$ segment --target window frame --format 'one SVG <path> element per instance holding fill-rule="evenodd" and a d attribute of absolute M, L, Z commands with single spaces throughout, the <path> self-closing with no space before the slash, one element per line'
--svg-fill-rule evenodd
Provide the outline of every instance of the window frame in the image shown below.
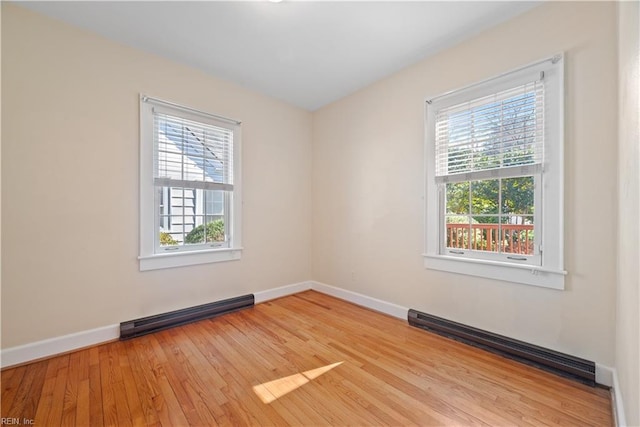
<path fill-rule="evenodd" d="M 242 207 L 241 163 L 241 122 L 186 107 L 140 94 L 140 166 L 139 175 L 140 193 L 139 218 L 140 244 L 138 260 L 140 271 L 151 270 L 226 261 L 241 259 L 242 247 L 241 211 Z M 164 113 L 169 113 L 177 117 L 225 128 L 233 132 L 233 182 L 232 197 L 227 196 L 225 202 L 225 232 L 229 236 L 224 245 L 211 245 L 204 243 L 200 245 L 161 247 L 158 240 L 160 223 L 159 208 L 160 199 L 154 179 L 155 156 L 154 125 L 153 110 L 154 106 Z M 169 211 L 171 201 L 165 200 Z"/>
<path fill-rule="evenodd" d="M 425 251 L 423 255 L 425 268 L 562 290 L 564 286 L 565 275 L 563 254 L 564 180 L 564 54 L 554 56 L 480 82 L 425 100 Z M 535 229 L 540 235 L 536 251 L 540 253 L 539 262 L 532 263 L 491 256 L 474 256 L 478 251 L 466 251 L 462 254 L 449 253 L 446 247 L 446 214 L 445 197 L 441 189 L 444 185 L 436 183 L 435 170 L 435 115 L 437 110 L 512 88 L 536 78 L 544 73 L 545 88 L 544 105 L 544 156 L 539 174 L 526 173 L 537 181 L 536 194 Z"/>

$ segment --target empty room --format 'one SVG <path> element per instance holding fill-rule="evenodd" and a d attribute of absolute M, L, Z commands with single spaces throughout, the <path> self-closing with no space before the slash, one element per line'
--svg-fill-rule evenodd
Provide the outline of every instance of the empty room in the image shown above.
<path fill-rule="evenodd" d="M 211 425 L 640 426 L 640 2 L 482 1 L 266 1 L 184 2 L 1 2 L 0 282 L 1 298 L 1 425 L 68 426 L 144 425 L 163 426 Z"/>

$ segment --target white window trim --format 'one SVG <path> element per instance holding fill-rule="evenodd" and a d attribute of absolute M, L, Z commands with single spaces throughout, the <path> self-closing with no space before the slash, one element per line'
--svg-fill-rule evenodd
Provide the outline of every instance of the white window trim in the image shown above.
<path fill-rule="evenodd" d="M 425 241 L 424 263 L 426 268 L 479 277 L 556 289 L 563 290 L 566 272 L 564 268 L 564 229 L 563 225 L 564 211 L 564 76 L 564 60 L 563 53 L 481 82 L 425 100 Z M 545 145 L 542 177 L 543 205 L 541 226 L 543 247 L 540 266 L 455 256 L 442 251 L 440 243 L 442 230 L 438 231 L 442 222 L 439 197 L 435 174 L 434 112 L 439 103 L 445 102 L 451 105 L 469 99 L 473 99 L 514 86 L 526 76 L 543 71 L 546 80 L 545 97 L 545 104 L 557 109 L 558 114 L 548 114 L 545 118 Z"/>
<path fill-rule="evenodd" d="M 139 225 L 140 235 L 139 270 L 144 271 L 209 263 L 237 260 L 241 258 L 242 250 L 242 226 L 241 143 L 241 130 L 239 121 L 224 118 L 177 105 L 169 102 L 152 98 L 140 94 L 140 157 L 139 182 L 140 186 Z M 233 169 L 234 180 L 233 191 L 233 206 L 231 212 L 231 224 L 229 224 L 231 239 L 228 247 L 209 249 L 186 250 L 177 252 L 156 253 L 155 246 L 157 227 L 155 205 L 154 164 L 153 117 L 151 109 L 155 105 L 163 105 L 167 108 L 179 110 L 181 115 L 185 117 L 191 116 L 197 120 L 208 121 L 215 120 L 234 123 Z"/>

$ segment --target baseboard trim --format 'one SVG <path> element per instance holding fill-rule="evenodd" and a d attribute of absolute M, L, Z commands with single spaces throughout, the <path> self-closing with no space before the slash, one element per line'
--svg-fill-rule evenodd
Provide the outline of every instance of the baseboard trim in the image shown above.
<path fill-rule="evenodd" d="M 626 427 L 627 425 L 623 402 L 622 392 L 621 391 L 616 368 L 603 367 L 611 372 L 612 383 L 611 394 L 612 405 L 614 420 L 614 425 L 618 427 Z"/>
<path fill-rule="evenodd" d="M 310 281 L 304 281 L 306 282 L 301 282 L 276 288 L 255 292 L 253 293 L 255 300 L 255 304 L 257 304 L 271 300 L 294 294 L 306 291 L 312 289 Z"/>
<path fill-rule="evenodd" d="M 116 324 L 43 340 L 23 345 L 0 350 L 0 368 L 2 369 L 66 353 L 84 348 L 102 344 L 119 339 L 120 331 L 120 324 Z M 255 292 L 254 295 L 256 304 L 309 290 L 320 292 L 406 321 L 409 308 L 316 281 L 306 281 L 267 290 Z M 615 369 L 596 363 L 596 383 L 612 388 L 617 425 L 626 426 L 621 394 Z"/>
<path fill-rule="evenodd" d="M 365 295 L 329 285 L 319 282 L 311 281 L 311 289 L 364 307 L 365 307 L 406 321 L 409 308 L 374 298 Z"/>
<path fill-rule="evenodd" d="M 118 339 L 120 332 L 120 325 L 116 324 L 43 340 L 2 350 L 0 353 L 0 367 L 3 369 L 12 366 L 18 365 L 37 360 L 100 344 Z"/>
<path fill-rule="evenodd" d="M 9 368 L 71 352 L 77 350 L 118 340 L 120 336 L 120 324 L 115 324 L 98 328 L 47 339 L 27 344 L 0 350 L 0 369 Z M 312 289 L 311 282 L 306 281 L 254 293 L 255 304 Z"/>
<path fill-rule="evenodd" d="M 596 363 L 596 383 L 602 385 L 609 387 L 613 387 L 614 383 L 614 378 L 613 380 L 614 373 L 614 369 L 610 367 Z"/>

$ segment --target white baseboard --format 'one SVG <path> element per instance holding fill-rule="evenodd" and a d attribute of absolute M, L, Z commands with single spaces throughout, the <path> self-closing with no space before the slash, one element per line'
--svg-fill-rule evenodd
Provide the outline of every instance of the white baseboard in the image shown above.
<path fill-rule="evenodd" d="M 94 329 L 48 339 L 6 349 L 0 350 L 0 367 L 5 368 L 21 364 L 91 346 L 100 344 L 118 339 L 120 334 L 120 324 L 115 324 Z M 311 282 L 301 282 L 294 284 L 254 293 L 255 303 L 260 303 L 273 299 L 311 289 Z"/>
<path fill-rule="evenodd" d="M 4 368 L 21 364 L 91 346 L 114 340 L 119 338 L 119 324 L 116 324 L 53 338 L 5 349 L 0 351 L 0 367 Z M 255 303 L 260 303 L 312 289 L 386 314 L 406 320 L 408 309 L 400 306 L 350 291 L 313 281 L 306 281 L 254 293 Z"/>
<path fill-rule="evenodd" d="M 614 374 L 615 370 L 610 367 L 596 363 L 596 370 L 595 374 L 596 378 L 596 383 L 609 387 L 613 387 L 614 383 Z"/>
<path fill-rule="evenodd" d="M 402 319 L 407 321 L 408 308 L 354 292 L 339 288 L 315 281 L 311 281 L 311 289 L 323 293 L 339 298 L 358 305 Z"/>
<path fill-rule="evenodd" d="M 315 281 L 307 281 L 254 293 L 255 303 L 257 304 L 278 298 L 309 290 L 313 290 L 322 293 L 383 313 L 405 320 L 407 319 L 408 308 L 391 303 L 354 292 Z"/>
<path fill-rule="evenodd" d="M 613 383 L 611 393 L 612 401 L 612 405 L 614 417 L 615 425 L 618 427 L 626 427 L 627 425 L 623 402 L 623 399 L 618 379 L 617 370 L 610 368 L 612 372 Z"/>
<path fill-rule="evenodd" d="M 94 329 L 48 339 L 6 349 L 0 351 L 0 367 L 5 368 L 95 345 L 119 339 L 120 327 L 119 323 Z M 408 308 L 351 291 L 314 281 L 306 281 L 254 293 L 255 304 L 309 290 L 314 290 L 403 320 L 407 319 Z M 612 402 L 616 424 L 619 427 L 626 426 L 623 404 L 616 371 L 612 368 L 596 363 L 596 382 L 606 386 L 612 387 Z"/>
<path fill-rule="evenodd" d="M 278 298 L 309 290 L 311 289 L 311 282 L 307 281 L 284 286 L 263 291 L 253 292 L 255 303 L 257 304 Z"/>
<path fill-rule="evenodd" d="M 94 329 L 48 339 L 6 349 L 2 350 L 0 354 L 0 366 L 4 368 L 56 355 L 118 339 L 120 333 L 119 324 L 115 324 Z"/>
<path fill-rule="evenodd" d="M 622 395 L 619 383 L 616 369 L 596 363 L 596 383 L 610 387 L 611 387 L 611 397 L 614 420 L 614 424 L 618 427 L 627 427 L 623 403 Z"/>

